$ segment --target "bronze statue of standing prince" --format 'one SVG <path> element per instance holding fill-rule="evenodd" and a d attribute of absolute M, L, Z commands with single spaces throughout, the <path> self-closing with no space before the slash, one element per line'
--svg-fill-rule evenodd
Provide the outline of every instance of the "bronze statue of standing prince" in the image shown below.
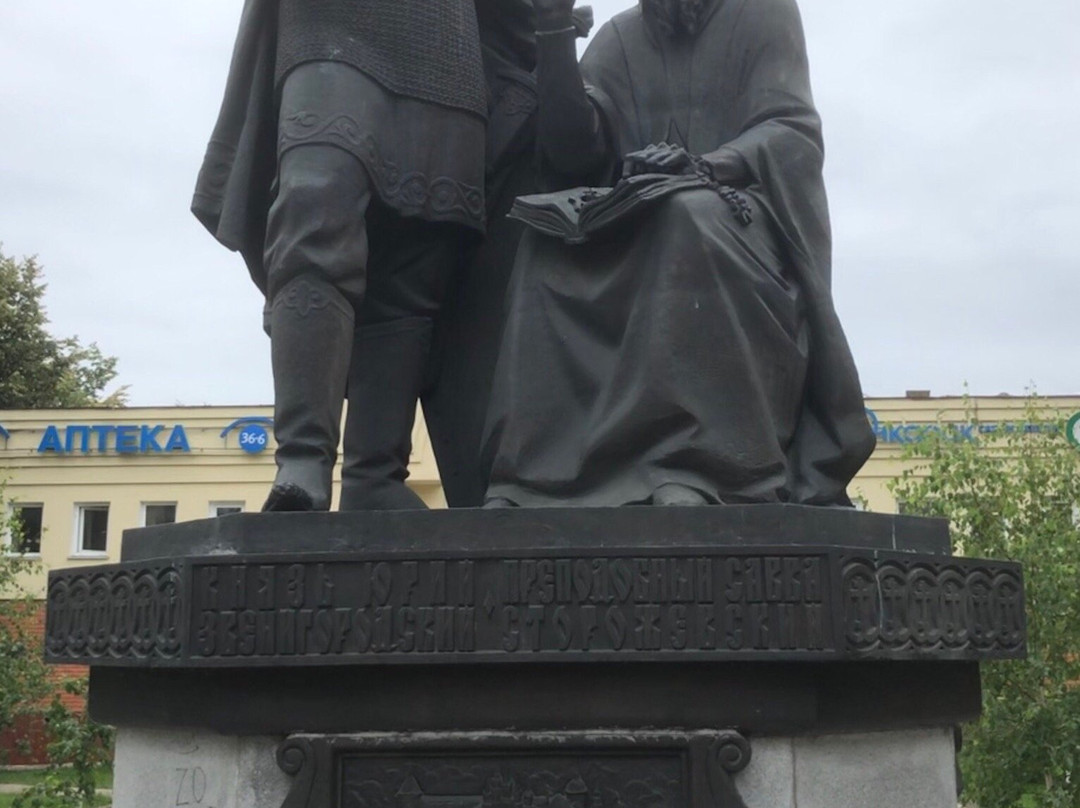
<path fill-rule="evenodd" d="M 344 397 L 350 400 L 345 439 L 341 509 L 422 508 L 422 501 L 405 486 L 415 408 L 428 358 L 434 321 L 464 249 L 485 229 L 484 181 L 486 92 L 474 0 L 246 0 L 223 102 L 196 189 L 192 210 L 221 243 L 241 253 L 257 286 L 264 292 L 274 378 L 277 474 L 264 511 L 328 510 Z"/>

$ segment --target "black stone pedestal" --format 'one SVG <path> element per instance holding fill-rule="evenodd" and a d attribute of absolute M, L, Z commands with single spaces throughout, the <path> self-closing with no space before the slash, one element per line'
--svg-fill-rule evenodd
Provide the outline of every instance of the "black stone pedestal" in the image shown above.
<path fill-rule="evenodd" d="M 182 736 L 262 739 L 261 761 L 278 741 L 280 764 L 298 778 L 288 808 L 379 805 L 540 808 L 612 808 L 619 805 L 738 806 L 742 798 L 770 766 L 784 771 L 768 782 L 802 783 L 802 807 L 813 806 L 814 773 L 857 738 L 863 761 L 900 754 L 913 766 L 952 772 L 951 727 L 979 715 L 979 661 L 1022 656 L 1025 636 L 1022 578 L 1015 564 L 952 557 L 944 522 L 788 505 L 735 507 L 241 515 L 126 532 L 122 564 L 55 572 L 50 576 L 46 643 L 50 661 L 91 665 L 90 714 L 129 732 L 133 771 L 146 769 L 140 751 Z M 949 783 L 911 775 L 932 790 L 909 795 L 924 805 L 939 805 Z M 643 802 L 620 784 L 640 781 L 660 796 Z M 719 749 L 746 749 L 737 766 L 716 764 Z M 394 772 L 353 796 L 349 782 L 371 784 L 382 769 Z"/>

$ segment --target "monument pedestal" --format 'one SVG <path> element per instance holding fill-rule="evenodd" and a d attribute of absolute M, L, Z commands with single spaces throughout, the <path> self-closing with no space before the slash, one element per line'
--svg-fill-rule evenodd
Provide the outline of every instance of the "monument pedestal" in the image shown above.
<path fill-rule="evenodd" d="M 1016 564 L 951 557 L 944 522 L 788 505 L 740 507 L 241 515 L 129 532 L 121 565 L 56 572 L 50 578 L 46 647 L 52 661 L 91 664 L 90 714 L 119 727 L 115 805 L 318 808 L 615 808 L 648 805 L 694 808 L 956 805 L 954 726 L 979 715 L 979 660 L 1021 657 L 1024 651 L 1023 584 Z"/>
<path fill-rule="evenodd" d="M 732 776 L 732 785 L 746 808 L 873 808 L 886 807 L 955 808 L 957 798 L 952 729 L 939 729 L 792 737 L 759 737 L 752 740 L 752 755 L 746 768 Z M 202 806 L 206 808 L 276 808 L 318 804 L 303 801 L 311 793 L 302 789 L 288 802 L 293 779 L 275 764 L 275 750 L 283 739 L 279 736 L 235 737 L 203 731 L 152 730 L 125 728 L 117 733 L 114 803 L 115 808 L 144 808 L 148 806 Z M 409 805 L 409 800 L 393 787 L 384 802 L 327 796 L 329 805 Z M 556 771 L 553 787 L 547 794 L 534 794 L 552 806 L 563 804 L 557 798 L 575 778 Z M 476 806 L 506 806 L 527 804 L 507 797 L 473 801 Z M 349 737 L 361 744 L 401 740 L 401 736 L 374 735 Z M 484 737 L 464 738 L 482 750 Z M 615 798 L 604 800 L 602 791 L 599 805 L 619 805 Z M 412 775 L 394 772 L 405 786 Z M 445 804 L 466 805 L 466 800 L 447 800 Z M 447 743 L 460 743 L 461 736 L 449 736 Z M 439 804 L 432 793 L 425 805 Z M 623 805 L 663 804 L 623 801 Z M 593 808 L 597 801 L 585 799 L 583 805 Z M 708 802 L 721 808 L 736 803 Z M 439 739 L 439 735 L 424 735 L 425 740 Z"/>

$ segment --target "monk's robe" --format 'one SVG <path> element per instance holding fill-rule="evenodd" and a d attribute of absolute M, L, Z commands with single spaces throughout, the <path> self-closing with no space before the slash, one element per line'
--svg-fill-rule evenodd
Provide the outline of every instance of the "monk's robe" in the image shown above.
<path fill-rule="evenodd" d="M 487 497 L 523 506 L 618 505 L 648 502 L 658 487 L 672 483 L 694 490 L 711 503 L 780 502 L 827 505 L 849 504 L 845 487 L 874 448 L 855 365 L 834 309 L 830 288 L 830 229 L 822 175 L 823 151 L 820 120 L 813 106 L 801 20 L 793 0 L 715 0 L 707 5 L 701 28 L 692 39 L 669 37 L 653 29 L 636 7 L 601 28 L 581 62 L 581 72 L 600 123 L 590 149 L 603 156 L 584 176 L 562 176 L 562 187 L 615 181 L 627 153 L 661 142 L 677 144 L 716 168 L 717 176 L 737 186 L 753 217 L 745 225 L 718 192 L 698 189 L 669 196 L 621 227 L 576 247 L 531 231 L 524 239 L 515 265 L 484 448 L 492 473 Z"/>

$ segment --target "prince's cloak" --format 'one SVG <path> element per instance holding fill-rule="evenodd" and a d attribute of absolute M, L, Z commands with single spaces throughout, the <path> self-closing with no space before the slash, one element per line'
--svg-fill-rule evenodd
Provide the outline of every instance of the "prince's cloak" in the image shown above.
<path fill-rule="evenodd" d="M 486 105 L 479 38 L 473 0 L 245 0 L 221 110 L 196 184 L 191 210 L 224 246 L 242 253 L 255 283 L 266 291 L 262 252 L 281 142 L 299 141 L 296 122 L 279 132 L 278 95 L 285 73 L 293 66 L 310 61 L 341 61 L 362 72 L 376 98 L 356 106 L 370 114 L 351 115 L 352 110 L 341 110 L 343 126 L 327 120 L 332 142 L 354 153 L 364 162 L 383 201 L 403 215 L 452 221 L 482 232 L 484 225 L 482 137 L 467 154 L 441 154 L 447 128 L 457 126 L 482 134 Z M 408 155 L 439 156 L 446 170 L 420 176 Z M 450 186 L 465 204 L 441 205 L 440 192 Z M 409 125 L 409 110 L 417 111 L 415 125 Z"/>

